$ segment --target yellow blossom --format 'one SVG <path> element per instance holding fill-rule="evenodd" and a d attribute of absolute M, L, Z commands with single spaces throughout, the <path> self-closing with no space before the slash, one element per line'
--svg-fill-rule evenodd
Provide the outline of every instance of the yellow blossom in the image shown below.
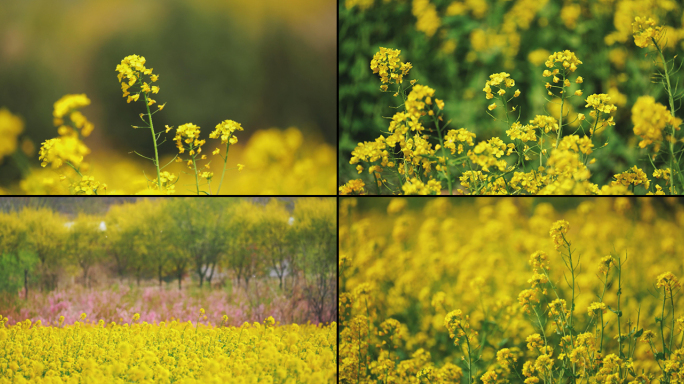
<path fill-rule="evenodd" d="M 216 139 L 220 138 L 222 144 L 228 143 L 233 144 L 237 143 L 237 138 L 233 134 L 237 131 L 243 131 L 241 124 L 236 122 L 232 120 L 225 120 L 217 125 L 214 131 L 210 133 L 209 138 Z"/>

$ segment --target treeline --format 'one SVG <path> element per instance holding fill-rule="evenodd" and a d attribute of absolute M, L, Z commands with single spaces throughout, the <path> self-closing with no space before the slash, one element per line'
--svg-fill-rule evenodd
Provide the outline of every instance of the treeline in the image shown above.
<path fill-rule="evenodd" d="M 219 273 L 228 274 L 246 290 L 254 279 L 274 278 L 281 290 L 287 293 L 299 288 L 319 321 L 332 321 L 322 318 L 336 299 L 336 201 L 332 198 L 301 198 L 286 202 L 275 199 L 259 200 L 236 198 L 165 198 L 161 199 L 143 199 L 111 206 L 105 215 L 80 214 L 72 220 L 46 207 L 25 207 L 0 213 L 0 289 L 11 292 L 23 290 L 26 295 L 30 289 L 50 290 L 57 287 L 60 276 L 77 274 L 84 285 L 88 286 L 93 269 L 98 266 L 107 269 L 120 278 L 131 278 L 137 281 L 154 279 L 161 287 L 164 280 L 175 279 L 180 290 L 184 275 L 192 274 L 197 277 L 199 286 L 210 285 Z"/>
<path fill-rule="evenodd" d="M 80 213 L 95 214 L 104 214 L 108 211 L 110 206 L 125 203 L 132 203 L 144 197 L 132 196 L 109 196 L 105 199 L 92 199 L 91 197 L 77 196 L 17 196 L 13 197 L 0 197 L 0 212 L 8 212 L 20 210 L 24 208 L 35 208 L 33 209 L 47 208 L 71 217 Z M 145 197 L 153 199 L 156 197 Z"/>

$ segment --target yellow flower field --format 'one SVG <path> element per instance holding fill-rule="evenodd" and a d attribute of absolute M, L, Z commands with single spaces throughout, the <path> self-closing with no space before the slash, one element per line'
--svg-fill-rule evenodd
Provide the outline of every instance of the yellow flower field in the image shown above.
<path fill-rule="evenodd" d="M 0 320 L 0 383 L 227 383 L 336 383 L 336 323 L 327 326 L 297 325 L 278 325 L 271 316 L 261 323 L 246 323 L 239 327 L 173 321 L 156 324 L 138 323 L 135 315 L 131 324 L 121 324 L 90 321 L 84 316 L 72 325 L 32 323 L 28 320 L 6 327 L 7 318 Z"/>
<path fill-rule="evenodd" d="M 520 198 L 470 198 L 450 199 L 438 198 L 388 198 L 366 199 L 342 198 L 340 206 L 340 383 L 682 383 L 684 379 L 684 318 L 679 281 L 684 271 L 682 236 L 684 208 L 678 199 L 628 198 L 542 199 Z"/>

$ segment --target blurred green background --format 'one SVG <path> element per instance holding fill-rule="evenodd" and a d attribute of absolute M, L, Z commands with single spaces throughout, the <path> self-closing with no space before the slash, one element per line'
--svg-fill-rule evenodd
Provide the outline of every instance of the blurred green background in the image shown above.
<path fill-rule="evenodd" d="M 37 149 L 44 140 L 57 136 L 52 120 L 53 103 L 66 94 L 86 93 L 92 103 L 81 111 L 96 127 L 86 143 L 95 154 L 101 148 L 128 153 L 134 150 L 145 153 L 150 149 L 149 134 L 130 127 L 140 123 L 138 115 L 145 109 L 141 103 L 126 104 L 117 81 L 115 68 L 125 56 L 134 54 L 147 58 L 146 66 L 160 75 L 158 104 L 168 103 L 163 111 L 155 115 L 155 126 L 176 126 L 189 122 L 199 125 L 205 134 L 221 121 L 228 119 L 240 122 L 245 129 L 239 139 L 244 144 L 257 129 L 297 127 L 303 131 L 305 140 L 315 138 L 334 144 L 336 140 L 335 96 L 336 86 L 335 72 L 336 44 L 334 24 L 336 15 L 335 4 L 329 0 L 296 0 L 284 2 L 273 0 L 116 0 L 13 0 L 0 2 L 0 106 L 23 118 L 26 124 L 20 142 L 28 137 L 35 146 L 30 160 L 38 164 Z M 20 177 L 18 169 L 10 157 L 0 164 L 0 179 L 4 184 Z M 168 142 L 161 147 L 162 155 L 176 152 L 174 145 Z"/>
<path fill-rule="evenodd" d="M 345 197 L 339 199 L 347 201 L 340 205 L 346 209 L 350 209 L 355 206 L 360 211 L 373 211 L 386 214 L 388 206 L 393 199 L 405 200 L 407 203 L 406 208 L 412 210 L 420 210 L 434 200 L 423 197 L 384 197 L 386 196 L 369 199 L 367 198 Z M 526 206 L 530 207 L 530 213 L 534 210 L 533 208 L 540 204 L 550 204 L 558 212 L 563 212 L 576 209 L 583 201 L 593 201 L 597 198 L 589 196 L 557 197 L 531 196 L 520 199 L 516 199 L 516 204 L 520 206 Z M 465 206 L 474 204 L 478 206 L 490 204 L 494 201 L 498 201 L 499 197 L 466 197 L 455 199 L 450 199 L 449 204 L 455 206 Z M 652 199 L 654 206 L 658 206 L 664 209 L 668 206 L 680 205 L 684 204 L 684 197 L 679 196 L 675 197 L 671 196 L 666 198 Z M 637 206 L 635 203 L 652 198 L 646 197 L 629 196 L 619 198 L 630 202 L 630 206 Z M 447 199 L 449 197 L 439 197 Z M 356 201 L 350 204 L 352 200 Z"/>
<path fill-rule="evenodd" d="M 593 182 L 604 186 L 613 176 L 636 164 L 651 178 L 653 171 L 647 157 L 648 152 L 637 147 L 639 139 L 632 131 L 631 107 L 639 96 L 650 95 L 663 105 L 669 105 L 661 84 L 651 83 L 650 75 L 654 70 L 652 60 L 643 56 L 649 50 L 638 48 L 634 43 L 631 24 L 635 16 L 649 16 L 668 27 L 665 54 L 668 58 L 683 52 L 684 20 L 681 1 L 667 0 L 347 0 L 339 2 L 339 90 L 340 140 L 339 154 L 340 184 L 362 177 L 367 185 L 373 185 L 372 178 L 366 171 L 361 176 L 349 162 L 351 152 L 360 141 L 372 141 L 388 128 L 389 121 L 400 101 L 389 93 L 380 93 L 380 78 L 370 70 L 370 61 L 379 47 L 401 49 L 401 60 L 414 64 L 406 80 L 414 79 L 436 90 L 435 97 L 445 101 L 445 120 L 452 120 L 450 129 L 465 128 L 477 134 L 477 141 L 506 136 L 504 122 L 494 120 L 486 114 L 489 101 L 482 90 L 491 73 L 509 72 L 522 93 L 516 100 L 521 110 L 520 121 L 525 124 L 537 115 L 545 114 L 548 104 L 542 71 L 546 68 L 543 63 L 552 52 L 570 49 L 584 62 L 575 73 L 585 79 L 581 87 L 584 96 L 570 98 L 572 112 L 589 114 L 584 99 L 594 93 L 608 93 L 618 108 L 615 117 L 616 125 L 599 135 L 597 148 L 607 140 L 609 147 L 594 152 L 596 163 L 589 166 Z M 682 91 L 682 77 L 676 74 L 673 79 Z M 559 112 L 551 110 L 551 115 L 558 119 Z"/>

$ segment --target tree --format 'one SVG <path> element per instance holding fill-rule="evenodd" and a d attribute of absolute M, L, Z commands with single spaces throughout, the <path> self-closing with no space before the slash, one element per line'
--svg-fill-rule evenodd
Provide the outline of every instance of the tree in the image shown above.
<path fill-rule="evenodd" d="M 27 299 L 29 280 L 35 281 L 35 278 L 31 279 L 32 273 L 39 261 L 34 252 L 26 249 L 19 249 L 16 254 L 8 254 L 6 253 L 0 254 L 0 292 L 8 292 L 14 295 L 21 287 L 23 282 L 25 298 Z"/>
<path fill-rule="evenodd" d="M 27 245 L 35 254 L 39 260 L 38 271 L 39 273 L 40 289 L 55 289 L 57 276 L 55 269 L 61 264 L 66 237 L 66 229 L 64 225 L 64 218 L 57 213 L 48 208 L 43 207 L 38 209 L 25 207 L 19 214 L 19 218 L 26 228 L 26 241 Z"/>
<path fill-rule="evenodd" d="M 202 287 L 205 279 L 211 275 L 224 249 L 224 242 L 221 236 L 223 232 L 221 229 L 225 216 L 224 202 L 228 199 L 220 198 L 209 200 L 186 198 L 175 202 L 173 212 L 180 230 L 178 237 L 174 239 L 178 246 L 186 250 L 191 261 L 194 269 L 199 278 L 199 286 Z"/>
<path fill-rule="evenodd" d="M 260 273 L 263 269 L 263 264 L 259 255 L 258 232 L 258 207 L 244 200 L 238 204 L 230 208 L 230 219 L 226 228 L 227 232 L 232 234 L 226 243 L 227 251 L 226 264 L 235 274 L 239 287 L 241 279 L 245 281 L 245 288 L 248 288 L 250 279 Z"/>
<path fill-rule="evenodd" d="M 290 220 L 290 214 L 279 201 L 272 199 L 262 210 L 261 208 L 256 230 L 265 260 L 276 274 L 279 279 L 279 286 L 282 291 L 283 287 L 283 278 L 288 269 L 292 268 L 293 262 L 292 257 L 293 249 L 290 235 L 293 230 Z"/>
<path fill-rule="evenodd" d="M 337 288 L 336 270 L 337 264 L 336 260 L 337 246 L 336 211 L 336 200 L 328 198 L 311 199 L 299 199 L 295 206 L 295 224 L 298 232 L 300 253 L 298 255 L 298 264 L 304 275 L 304 281 L 306 286 L 305 293 L 307 300 L 315 315 L 320 322 L 333 320 Z M 327 311 L 330 317 L 325 317 Z"/>
<path fill-rule="evenodd" d="M 169 263 L 171 272 L 178 280 L 178 288 L 181 289 L 182 276 L 187 272 L 191 262 L 191 251 L 186 241 L 181 240 L 187 238 L 186 228 L 189 226 L 186 222 L 189 215 L 188 213 L 189 207 L 186 203 L 186 199 L 174 198 L 167 205 L 167 209 L 169 210 L 171 219 L 168 224 L 167 229 L 170 238 L 173 239 L 173 246 L 170 250 L 169 255 Z"/>
<path fill-rule="evenodd" d="M 27 299 L 28 293 L 28 287 L 29 273 L 32 272 L 37 260 L 35 253 L 27 252 L 28 244 L 27 242 L 28 228 L 15 211 L 7 213 L 0 213 L 0 255 L 3 259 L 2 263 L 8 268 L 8 280 L 12 280 L 13 273 L 11 271 L 15 270 L 23 271 L 23 276 L 25 296 Z M 12 287 L 10 282 L 8 289 Z"/>
<path fill-rule="evenodd" d="M 84 287 L 88 285 L 88 273 L 91 267 L 101 260 L 104 253 L 104 236 L 103 231 L 100 226 L 102 220 L 94 216 L 80 214 L 69 229 L 66 245 L 66 251 L 71 261 L 83 270 Z"/>
<path fill-rule="evenodd" d="M 124 204 L 117 206 L 113 206 L 108 213 L 106 217 L 107 228 L 106 241 L 106 249 L 108 254 L 113 258 L 115 269 L 119 279 L 123 279 L 124 275 L 128 273 L 134 258 L 137 257 L 136 253 L 137 249 L 136 244 L 140 235 L 140 229 L 136 220 L 130 218 L 137 210 L 137 204 L 133 205 Z"/>
<path fill-rule="evenodd" d="M 165 201 L 154 201 L 146 199 L 136 205 L 138 211 L 142 214 L 141 223 L 141 238 L 145 240 L 146 259 L 149 269 L 155 273 L 158 279 L 160 289 L 161 289 L 164 274 L 167 270 L 171 254 L 174 247 L 173 236 L 173 232 L 169 226 L 174 224 L 169 210 Z"/>

